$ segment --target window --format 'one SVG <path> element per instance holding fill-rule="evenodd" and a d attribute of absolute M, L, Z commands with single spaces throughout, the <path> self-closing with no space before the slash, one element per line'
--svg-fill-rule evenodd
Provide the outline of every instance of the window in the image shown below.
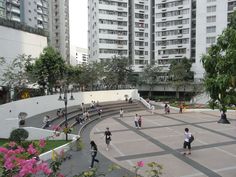
<path fill-rule="evenodd" d="M 214 2 L 216 2 L 216 0 L 207 0 L 207 3 Z"/>
<path fill-rule="evenodd" d="M 207 16 L 207 23 L 217 22 L 216 21 L 216 16 Z"/>
<path fill-rule="evenodd" d="M 207 33 L 212 33 L 216 32 L 216 26 L 211 26 L 207 27 Z"/>
<path fill-rule="evenodd" d="M 207 12 L 216 12 L 216 6 L 208 6 L 207 8 Z"/>
<path fill-rule="evenodd" d="M 3 17 L 4 15 L 4 10 L 2 9 L 0 9 L 0 17 Z"/>
<path fill-rule="evenodd" d="M 214 37 L 207 37 L 206 40 L 207 44 L 212 44 L 216 42 L 216 38 Z"/>

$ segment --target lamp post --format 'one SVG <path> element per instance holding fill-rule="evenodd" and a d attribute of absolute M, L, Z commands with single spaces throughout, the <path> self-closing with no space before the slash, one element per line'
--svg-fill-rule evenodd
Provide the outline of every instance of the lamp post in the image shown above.
<path fill-rule="evenodd" d="M 63 99 L 62 97 L 61 88 L 60 90 L 60 94 L 58 100 L 60 101 L 64 101 L 65 109 L 64 117 L 65 119 L 65 129 L 66 141 L 68 141 L 68 120 L 67 113 L 68 97 L 68 86 L 66 86 L 65 88 L 64 86 L 64 91 L 63 95 L 64 93 Z M 71 96 L 69 100 L 74 100 L 74 98 L 72 92 L 72 88 L 71 91 Z"/>

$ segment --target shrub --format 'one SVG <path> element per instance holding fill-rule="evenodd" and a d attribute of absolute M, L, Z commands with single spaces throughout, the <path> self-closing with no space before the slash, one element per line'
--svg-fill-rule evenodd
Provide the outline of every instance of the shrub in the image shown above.
<path fill-rule="evenodd" d="M 22 128 L 18 128 L 18 129 L 13 130 L 10 135 L 9 139 L 12 141 L 14 141 L 20 143 L 22 142 L 20 141 L 23 141 L 28 138 L 29 134 L 28 131 Z"/>

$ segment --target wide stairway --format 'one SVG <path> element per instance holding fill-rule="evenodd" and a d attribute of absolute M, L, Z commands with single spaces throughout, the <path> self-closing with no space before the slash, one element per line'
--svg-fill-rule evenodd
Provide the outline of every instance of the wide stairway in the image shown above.
<path fill-rule="evenodd" d="M 121 108 L 124 110 L 124 113 L 130 112 L 134 112 L 146 109 L 144 105 L 140 102 L 134 99 L 133 103 L 129 103 L 125 101 L 124 101 L 102 102 L 95 106 L 96 107 L 91 108 L 89 104 L 84 105 L 86 109 L 89 113 L 89 119 L 88 119 L 82 124 L 78 123 L 76 119 L 78 117 L 82 117 L 83 112 L 80 105 L 71 107 L 68 107 L 67 114 L 67 126 L 71 128 L 71 132 L 70 133 L 74 134 L 78 134 L 81 128 L 84 124 L 88 124 L 90 122 L 98 119 L 102 119 L 113 116 L 119 116 L 119 112 Z M 58 126 L 63 129 L 65 127 L 66 119 L 65 121 L 65 116 L 58 116 L 57 114 L 57 110 L 52 110 L 52 111 L 40 114 L 35 116 L 28 119 L 27 120 L 25 125 L 23 126 L 28 126 L 42 128 L 51 130 L 56 127 Z M 46 114 L 50 116 L 50 126 L 47 127 L 43 122 L 43 118 Z M 101 115 L 101 117 L 99 115 L 97 110 L 102 110 Z"/>

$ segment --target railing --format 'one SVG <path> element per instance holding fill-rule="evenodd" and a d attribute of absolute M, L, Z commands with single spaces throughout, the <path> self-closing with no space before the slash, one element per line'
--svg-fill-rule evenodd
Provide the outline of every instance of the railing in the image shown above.
<path fill-rule="evenodd" d="M 139 99 L 144 105 L 145 106 L 149 109 L 151 109 L 151 107 L 150 103 L 149 103 L 144 99 L 141 97 Z"/>

